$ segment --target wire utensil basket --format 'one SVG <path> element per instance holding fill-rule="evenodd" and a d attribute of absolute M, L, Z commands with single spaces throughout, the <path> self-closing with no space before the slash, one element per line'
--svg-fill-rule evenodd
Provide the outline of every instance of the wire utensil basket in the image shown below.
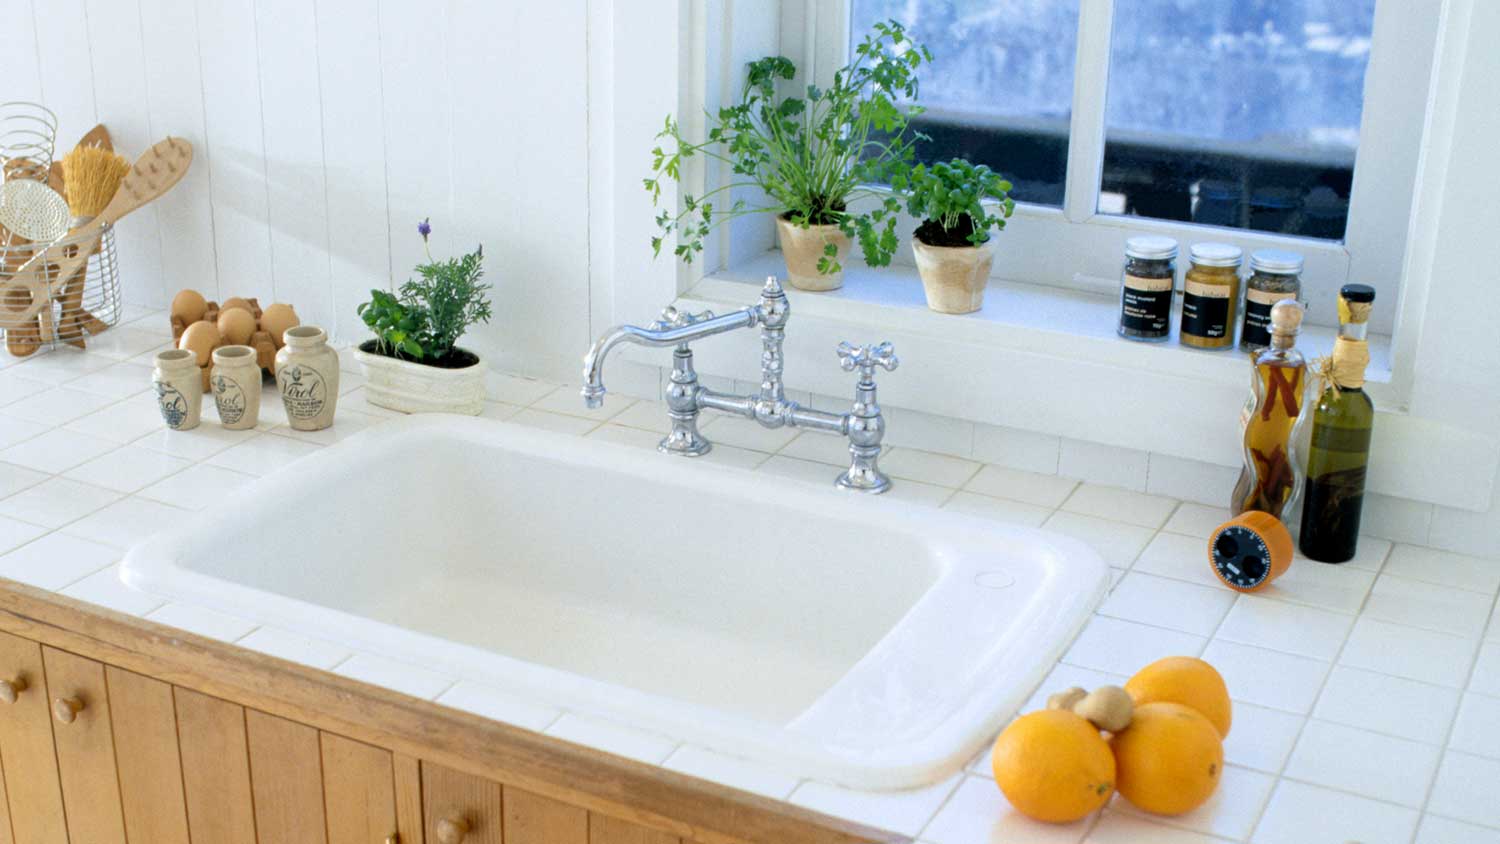
<path fill-rule="evenodd" d="M 52 178 L 56 116 L 40 104 L 21 102 L 0 103 L 0 170 L 5 184 L 0 195 L 17 206 L 1 216 L 18 230 L 10 231 L 0 221 L 0 326 L 8 350 L 15 355 L 29 355 L 44 345 L 55 347 L 62 342 L 82 348 L 87 337 L 101 332 L 118 323 L 121 315 L 121 287 L 115 235 L 112 226 L 70 228 L 65 201 L 46 185 L 62 186 Z M 90 250 L 85 264 L 63 278 L 56 262 L 77 257 L 84 250 Z"/>
<path fill-rule="evenodd" d="M 16 265 L 14 256 L 0 262 L 0 325 L 5 328 L 6 344 L 12 354 L 29 354 L 42 345 L 54 347 L 62 343 L 82 347 L 87 337 L 98 334 L 119 322 L 121 314 L 121 291 L 116 241 L 113 226 L 106 226 L 97 238 L 86 231 L 70 233 L 51 244 L 33 244 L 34 256 Z M 60 278 L 57 265 L 49 260 L 75 257 L 82 249 L 94 249 L 85 265 L 69 278 Z M 45 260 L 49 263 L 39 267 L 36 262 Z"/>

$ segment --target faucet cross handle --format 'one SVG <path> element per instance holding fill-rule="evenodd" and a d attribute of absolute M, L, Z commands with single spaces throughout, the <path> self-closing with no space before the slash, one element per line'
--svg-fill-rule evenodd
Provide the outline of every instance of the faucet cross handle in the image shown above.
<path fill-rule="evenodd" d="M 653 324 L 652 328 L 657 331 L 688 326 L 714 318 L 715 314 L 709 309 L 696 314 L 690 312 L 678 310 L 675 306 L 669 306 L 662 311 L 660 319 Z"/>
<path fill-rule="evenodd" d="M 893 345 L 888 341 L 873 345 L 856 346 L 846 341 L 840 343 L 837 349 L 842 368 L 846 371 L 853 371 L 858 367 L 864 379 L 873 379 L 874 369 L 878 366 L 890 371 L 898 368 L 899 360 L 895 355 Z"/>

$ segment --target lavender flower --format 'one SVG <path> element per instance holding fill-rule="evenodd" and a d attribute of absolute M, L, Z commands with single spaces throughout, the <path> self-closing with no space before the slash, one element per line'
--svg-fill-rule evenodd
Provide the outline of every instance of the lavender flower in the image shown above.
<path fill-rule="evenodd" d="M 425 242 L 428 238 L 432 231 L 429 217 L 420 222 L 417 227 L 418 232 Z"/>

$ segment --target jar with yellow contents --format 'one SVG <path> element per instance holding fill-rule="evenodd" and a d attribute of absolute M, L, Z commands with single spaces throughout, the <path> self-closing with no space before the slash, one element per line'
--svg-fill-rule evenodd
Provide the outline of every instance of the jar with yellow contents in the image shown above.
<path fill-rule="evenodd" d="M 1180 343 L 1195 348 L 1215 350 L 1233 348 L 1240 287 L 1239 271 L 1242 261 L 1242 249 L 1230 244 L 1205 242 L 1193 244 L 1190 250 L 1190 267 L 1184 276 L 1184 295 L 1180 333 Z"/>

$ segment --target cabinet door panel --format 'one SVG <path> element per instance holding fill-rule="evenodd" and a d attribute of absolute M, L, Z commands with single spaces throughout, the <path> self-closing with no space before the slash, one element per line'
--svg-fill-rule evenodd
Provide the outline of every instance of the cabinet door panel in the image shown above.
<path fill-rule="evenodd" d="M 508 786 L 503 793 L 505 811 L 504 834 L 505 844 L 589 844 L 589 826 L 588 813 L 585 809 Z"/>
<path fill-rule="evenodd" d="M 41 648 L 36 643 L 0 632 L 0 678 L 10 683 L 20 678 L 26 686 L 11 705 L 0 702 L 0 760 L 6 772 L 6 791 L 11 817 L 11 826 L 16 844 L 67 844 L 63 806 Z"/>
<path fill-rule="evenodd" d="M 131 844 L 188 844 L 189 840 L 173 692 L 169 684 L 107 665 L 105 671 L 108 687 L 126 835 Z"/>
<path fill-rule="evenodd" d="M 388 751 L 328 733 L 321 733 L 323 782 L 329 844 L 366 844 L 384 841 L 398 829 L 392 754 Z"/>
<path fill-rule="evenodd" d="M 421 765 L 426 839 L 430 843 L 440 841 L 437 830 L 444 821 L 458 821 L 468 826 L 468 830 L 462 840 L 464 844 L 506 844 L 503 835 L 503 819 L 504 811 L 502 789 L 499 784 L 423 761 Z"/>
<path fill-rule="evenodd" d="M 91 844 L 125 844 L 125 835 L 119 783 L 115 761 L 114 743 L 104 668 L 101 663 L 44 646 L 43 653 L 48 680 L 48 691 L 54 707 L 54 736 L 70 841 Z M 71 721 L 63 720 L 60 707 L 73 703 Z"/>
<path fill-rule="evenodd" d="M 323 786 L 321 772 L 321 754 L 318 731 L 312 727 L 253 710 L 247 710 L 246 718 L 252 777 L 256 826 L 259 844 L 322 844 L 326 841 Z"/>
<path fill-rule="evenodd" d="M 680 839 L 675 836 L 597 813 L 591 813 L 589 820 L 589 844 L 680 844 Z"/>
<path fill-rule="evenodd" d="M 425 838 L 424 832 L 423 799 L 421 775 L 421 763 L 415 758 L 398 753 L 393 755 L 397 817 L 400 844 L 424 844 Z"/>
<path fill-rule="evenodd" d="M 185 793 L 191 838 L 194 843 L 207 842 L 214 844 L 256 844 L 254 817 L 243 707 L 182 688 L 174 688 Z"/>

